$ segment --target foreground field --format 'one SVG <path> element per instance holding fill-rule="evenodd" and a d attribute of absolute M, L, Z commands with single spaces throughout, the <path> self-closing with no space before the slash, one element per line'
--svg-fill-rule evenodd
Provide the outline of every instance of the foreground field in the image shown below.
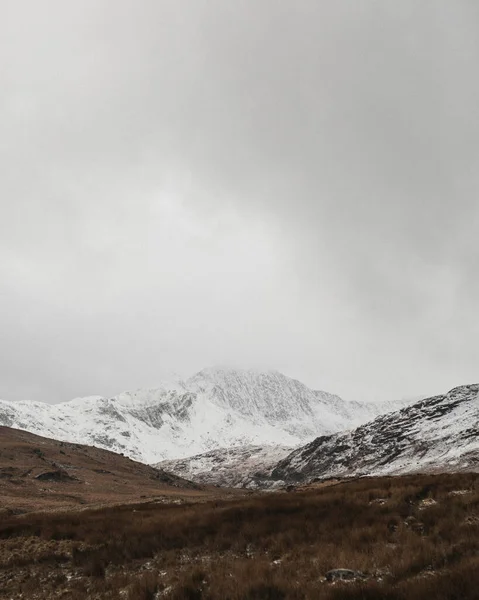
<path fill-rule="evenodd" d="M 83 511 L 3 516 L 0 526 L 0 598 L 49 599 L 59 598 L 148 600 L 164 598 L 177 600 L 378 599 L 393 600 L 446 599 L 477 600 L 479 585 L 479 476 L 472 474 L 366 479 L 295 491 L 260 494 L 214 501 L 176 504 L 148 503 Z M 357 580 L 343 583 L 326 581 L 325 574 L 336 567 L 358 571 Z"/>

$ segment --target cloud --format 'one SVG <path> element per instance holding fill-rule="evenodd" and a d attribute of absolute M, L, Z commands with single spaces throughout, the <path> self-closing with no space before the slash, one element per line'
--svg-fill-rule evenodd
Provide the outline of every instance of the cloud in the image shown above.
<path fill-rule="evenodd" d="M 7 3 L 0 28 L 1 72 L 0 152 L 2 161 L 0 239 L 0 291 L 4 307 L 0 316 L 3 341 L 0 396 L 55 401 L 86 393 L 115 393 L 124 388 L 155 384 L 164 370 L 190 371 L 214 363 L 276 367 L 307 382 L 352 397 L 391 397 L 432 392 L 475 379 L 477 356 L 475 308 L 478 302 L 476 234 L 478 221 L 479 86 L 474 75 L 479 53 L 479 11 L 471 2 L 323 2 L 303 0 L 289 5 L 270 0 L 222 2 L 218 0 L 85 2 L 75 5 L 53 0 L 40 4 L 28 0 Z"/>

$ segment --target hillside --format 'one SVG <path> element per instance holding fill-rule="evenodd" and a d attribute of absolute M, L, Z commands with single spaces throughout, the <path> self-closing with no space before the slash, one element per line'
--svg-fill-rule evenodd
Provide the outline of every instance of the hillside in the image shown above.
<path fill-rule="evenodd" d="M 216 449 L 209 452 L 181 459 L 161 461 L 154 466 L 201 484 L 207 484 L 230 487 L 251 488 L 261 488 L 279 461 L 291 452 L 291 448 L 280 446 L 240 446 L 242 447 Z"/>
<path fill-rule="evenodd" d="M 68 443 L 41 437 L 22 431 L 0 426 L 0 513 L 18 512 L 61 508 L 136 502 L 154 498 L 160 501 L 170 502 L 176 499 L 201 497 L 210 495 L 202 487 L 165 472 L 153 468 L 112 452 L 84 445 Z"/>
<path fill-rule="evenodd" d="M 327 436 L 321 436 L 310 443 L 295 450 L 280 462 L 272 472 L 272 479 L 276 481 L 295 482 L 309 481 L 316 478 L 370 475 L 402 474 L 420 472 L 479 471 L 479 384 L 456 387 L 446 394 L 422 400 L 400 410 L 377 418 L 372 421 L 353 430 Z"/>

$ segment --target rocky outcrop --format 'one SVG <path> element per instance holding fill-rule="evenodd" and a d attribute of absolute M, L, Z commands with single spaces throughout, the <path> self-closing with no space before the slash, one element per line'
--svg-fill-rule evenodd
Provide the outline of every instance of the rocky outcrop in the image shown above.
<path fill-rule="evenodd" d="M 59 482 L 77 481 L 77 478 L 72 476 L 66 471 L 62 469 L 53 469 L 55 470 L 45 471 L 35 476 L 35 480 L 36 479 L 40 481 Z"/>

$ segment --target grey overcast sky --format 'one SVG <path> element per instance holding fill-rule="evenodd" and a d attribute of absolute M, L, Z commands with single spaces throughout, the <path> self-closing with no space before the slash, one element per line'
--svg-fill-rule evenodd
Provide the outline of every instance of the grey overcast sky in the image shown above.
<path fill-rule="evenodd" d="M 445 391 L 456 385 L 479 381 L 479 334 L 479 3 L 475 0 L 97 0 L 0 0 L 0 397 L 6 400 L 30 399 L 54 402 L 88 394 L 108 394 L 155 384 L 170 370 L 186 374 L 216 364 L 280 370 L 311 385 L 355 399 L 390 399 Z"/>

